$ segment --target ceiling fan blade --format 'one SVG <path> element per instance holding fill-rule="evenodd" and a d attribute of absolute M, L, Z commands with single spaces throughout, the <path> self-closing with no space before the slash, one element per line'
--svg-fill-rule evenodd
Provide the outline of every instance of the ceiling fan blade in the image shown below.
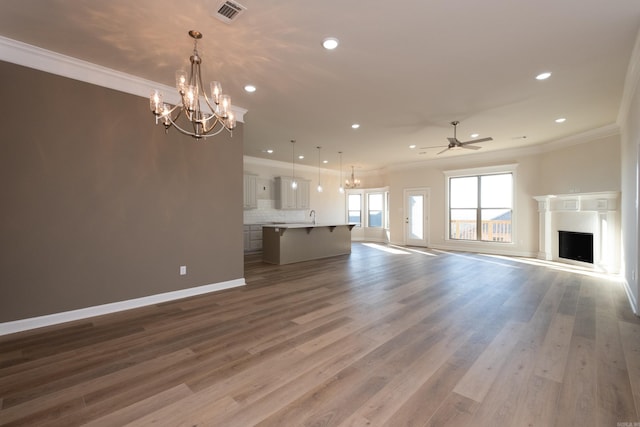
<path fill-rule="evenodd" d="M 449 150 L 450 149 L 448 145 L 447 148 L 446 148 L 441 151 L 436 154 L 439 155 Z"/>
<path fill-rule="evenodd" d="M 418 148 L 422 150 L 426 149 L 435 148 L 448 147 L 448 145 L 438 145 L 436 146 L 428 146 L 420 147 Z"/>
<path fill-rule="evenodd" d="M 478 150 L 482 148 L 482 147 L 471 145 L 465 144 L 461 144 L 460 147 L 466 149 Z"/>
<path fill-rule="evenodd" d="M 490 137 L 485 137 L 487 138 L 476 139 L 478 140 L 472 140 L 460 143 L 463 144 L 461 145 L 480 143 L 483 142 L 491 141 L 494 139 Z"/>

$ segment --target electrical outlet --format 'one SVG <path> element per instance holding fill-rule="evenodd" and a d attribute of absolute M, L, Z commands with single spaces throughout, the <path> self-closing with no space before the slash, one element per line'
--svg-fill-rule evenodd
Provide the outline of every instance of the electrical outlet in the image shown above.
<path fill-rule="evenodd" d="M 181 275 L 186 275 L 187 273 L 187 267 L 185 266 L 180 266 L 179 273 Z"/>

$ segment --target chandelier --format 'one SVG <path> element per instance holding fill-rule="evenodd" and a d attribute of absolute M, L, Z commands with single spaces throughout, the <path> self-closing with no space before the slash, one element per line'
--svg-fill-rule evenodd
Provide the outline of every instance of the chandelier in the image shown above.
<path fill-rule="evenodd" d="M 192 30 L 188 33 L 194 40 L 194 48 L 190 61 L 191 65 L 189 74 L 182 70 L 176 71 L 176 88 L 180 94 L 181 102 L 173 107 L 163 102 L 163 94 L 157 90 L 153 91 L 150 97 L 150 109 L 155 116 L 156 124 L 161 122 L 164 126 L 167 133 L 170 127 L 175 127 L 179 132 L 197 139 L 206 138 L 217 135 L 224 129 L 230 132 L 236 127 L 235 115 L 231 109 L 231 99 L 229 95 L 223 94 L 220 82 L 214 81 L 210 83 L 210 95 L 208 96 L 202 82 L 200 65 L 202 60 L 197 51 L 197 41 L 202 38 L 202 33 Z M 182 116 L 187 121 L 186 128 L 177 123 Z M 208 111 L 201 108 L 201 96 L 203 96 Z"/>
<path fill-rule="evenodd" d="M 355 188 L 359 186 L 361 182 L 360 181 L 360 180 L 355 178 L 354 175 L 354 168 L 355 167 L 351 166 L 351 174 L 350 179 L 346 179 L 345 182 L 345 187 L 349 189 Z"/>

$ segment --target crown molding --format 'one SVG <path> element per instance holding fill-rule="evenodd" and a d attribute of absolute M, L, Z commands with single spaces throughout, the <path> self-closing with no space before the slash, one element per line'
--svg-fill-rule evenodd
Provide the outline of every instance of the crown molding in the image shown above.
<path fill-rule="evenodd" d="M 243 165 L 252 165 L 261 166 L 284 169 L 290 169 L 292 166 L 291 162 L 287 162 L 250 156 L 243 155 Z M 378 176 L 385 171 L 385 167 L 380 169 L 370 170 L 357 170 L 357 176 Z M 296 170 L 317 173 L 319 167 L 315 166 L 311 166 L 297 163 L 295 166 Z M 339 176 L 341 172 L 337 169 L 320 168 L 323 173 Z M 350 166 L 346 169 L 350 171 Z M 347 172 L 343 172 L 344 175 Z"/>
<path fill-rule="evenodd" d="M 4 37 L 0 36 L 0 60 L 91 84 L 146 98 L 154 89 L 164 92 L 166 101 L 174 105 L 182 102 L 175 88 L 85 61 Z M 244 122 L 244 115 L 248 111 L 242 107 L 232 106 L 237 122 Z"/>

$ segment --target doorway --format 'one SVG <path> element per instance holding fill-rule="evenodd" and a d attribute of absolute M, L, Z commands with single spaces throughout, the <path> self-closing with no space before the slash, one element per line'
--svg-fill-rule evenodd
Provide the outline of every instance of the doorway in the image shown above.
<path fill-rule="evenodd" d="M 429 198 L 430 188 L 418 188 L 414 189 L 404 189 L 404 215 L 405 225 L 404 232 L 405 236 L 404 243 L 408 246 L 416 246 L 427 247 L 429 240 L 429 225 L 428 221 L 429 213 Z"/>

